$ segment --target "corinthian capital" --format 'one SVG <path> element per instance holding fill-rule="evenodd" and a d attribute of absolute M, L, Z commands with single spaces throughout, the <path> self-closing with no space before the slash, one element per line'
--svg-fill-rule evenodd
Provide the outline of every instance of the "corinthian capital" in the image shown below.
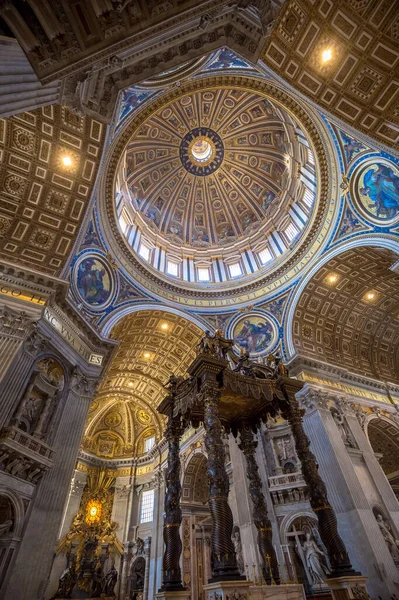
<path fill-rule="evenodd" d="M 76 395 L 90 398 L 93 397 L 97 389 L 99 382 L 97 378 L 92 378 L 88 377 L 77 367 L 75 367 L 72 372 L 71 383 L 70 388 Z"/>
<path fill-rule="evenodd" d="M 330 401 L 330 397 L 325 393 L 317 389 L 309 388 L 304 394 L 300 396 L 300 401 L 302 406 L 309 411 L 319 409 L 327 410 Z"/>
<path fill-rule="evenodd" d="M 39 330 L 37 324 L 34 324 L 24 342 L 24 350 L 30 355 L 34 358 L 44 351 L 48 345 L 49 341 Z"/>

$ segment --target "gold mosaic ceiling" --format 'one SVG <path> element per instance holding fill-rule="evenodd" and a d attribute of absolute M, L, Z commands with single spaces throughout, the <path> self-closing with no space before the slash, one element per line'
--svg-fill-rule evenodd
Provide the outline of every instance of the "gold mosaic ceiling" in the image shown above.
<path fill-rule="evenodd" d="M 308 356 L 363 375 L 399 384 L 399 275 L 389 269 L 396 262 L 397 256 L 387 250 L 368 247 L 362 247 L 347 251 L 326 263 L 308 283 L 297 305 L 293 322 L 293 338 L 296 351 L 303 356 Z M 333 277 L 333 283 L 329 283 L 329 277 Z"/>
<path fill-rule="evenodd" d="M 97 395 L 91 406 L 87 422 L 82 446 L 85 451 L 107 459 L 118 458 L 130 458 L 143 453 L 144 440 L 154 434 L 158 442 L 162 435 L 163 427 L 161 418 L 155 410 L 166 394 L 164 386 L 172 373 L 177 376 L 186 374 L 186 370 L 195 357 L 194 349 L 202 334 L 200 329 L 189 321 L 175 315 L 159 311 L 150 310 L 137 312 L 122 319 L 112 330 L 112 337 L 122 342 L 114 354 Z"/>
<path fill-rule="evenodd" d="M 134 134 L 127 146 L 125 175 L 130 194 L 133 219 L 144 227 L 153 241 L 161 237 L 164 244 L 200 249 L 211 249 L 233 245 L 242 240 L 266 235 L 282 221 L 294 196 L 299 182 L 292 174 L 304 159 L 295 132 L 294 122 L 283 109 L 277 107 L 268 100 L 253 92 L 231 87 L 193 92 L 155 111 Z M 202 141 L 204 162 L 196 161 L 193 155 L 198 140 Z M 206 143 L 210 154 L 208 159 Z"/>

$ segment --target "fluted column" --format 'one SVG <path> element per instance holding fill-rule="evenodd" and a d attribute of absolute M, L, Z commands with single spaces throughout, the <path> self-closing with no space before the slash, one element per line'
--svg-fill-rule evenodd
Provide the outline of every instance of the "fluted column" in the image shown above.
<path fill-rule="evenodd" d="M 309 491 L 311 507 L 317 516 L 320 536 L 327 550 L 332 568 L 332 572 L 329 577 L 336 577 L 355 574 L 344 543 L 338 532 L 336 514 L 329 502 L 326 487 L 318 471 L 318 467 L 315 457 L 309 448 L 310 444 L 309 440 L 303 429 L 302 417 L 305 411 L 300 408 L 294 394 L 284 388 L 287 401 L 283 411 L 290 424 L 295 442 L 296 451 L 301 463 L 303 475 Z"/>
<path fill-rule="evenodd" d="M 266 584 L 280 584 L 280 577 L 277 559 L 272 540 L 272 526 L 268 514 L 266 502 L 262 490 L 262 484 L 255 456 L 255 451 L 258 443 L 255 439 L 251 428 L 249 424 L 244 424 L 240 429 L 240 442 L 239 447 L 242 451 L 245 457 L 247 466 L 247 476 L 249 483 L 249 492 L 253 505 L 253 517 L 255 525 L 258 531 L 258 544 L 263 563 L 263 568 L 265 575 Z"/>
<path fill-rule="evenodd" d="M 165 436 L 168 442 L 168 462 L 166 478 L 165 507 L 165 515 L 163 533 L 165 548 L 163 558 L 163 580 L 162 591 L 184 590 L 181 579 L 180 558 L 182 550 L 182 544 L 180 536 L 180 527 L 182 520 L 182 512 L 180 506 L 181 487 L 180 480 L 180 439 L 183 429 L 180 421 L 180 417 L 174 418 L 171 410 L 169 413 L 167 426 Z"/>
<path fill-rule="evenodd" d="M 228 503 L 229 487 L 229 480 L 225 467 L 225 447 L 222 437 L 222 427 L 219 415 L 220 392 L 208 382 L 202 384 L 201 392 L 204 406 L 205 445 L 208 455 L 207 469 L 208 473 L 208 503 L 213 525 L 211 543 L 212 580 L 230 580 L 241 579 L 237 566 L 235 552 L 232 540 L 233 519 L 231 510 Z"/>

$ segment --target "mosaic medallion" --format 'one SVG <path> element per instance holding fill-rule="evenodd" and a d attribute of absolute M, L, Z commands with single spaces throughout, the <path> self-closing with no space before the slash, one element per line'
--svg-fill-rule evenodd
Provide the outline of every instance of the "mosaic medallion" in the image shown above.
<path fill-rule="evenodd" d="M 360 165 L 351 178 L 351 191 L 359 209 L 366 217 L 377 222 L 391 222 L 399 219 L 399 171 L 398 167 L 388 160 L 378 158 Z"/>
<path fill-rule="evenodd" d="M 224 155 L 224 148 L 223 143 L 219 135 L 214 131 L 205 127 L 199 127 L 192 130 L 185 135 L 180 145 L 180 158 L 183 165 L 188 172 L 197 176 L 206 176 L 211 174 L 217 170 L 222 163 Z"/>
<path fill-rule="evenodd" d="M 109 304 L 114 291 L 114 280 L 111 269 L 106 261 L 96 255 L 86 255 L 76 264 L 74 272 L 74 286 L 82 300 L 91 307 L 97 309 L 103 308 Z"/>
<path fill-rule="evenodd" d="M 277 332 L 273 323 L 262 314 L 248 314 L 241 318 L 234 324 L 231 335 L 236 345 L 241 349 L 248 351 L 251 356 L 258 356 L 268 353 L 273 346 L 277 338 Z"/>

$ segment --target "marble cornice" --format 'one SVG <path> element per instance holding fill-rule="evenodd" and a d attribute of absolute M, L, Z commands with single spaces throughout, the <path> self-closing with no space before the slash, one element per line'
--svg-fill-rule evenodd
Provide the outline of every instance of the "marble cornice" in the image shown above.
<path fill-rule="evenodd" d="M 64 295 L 58 303 L 56 297 L 50 299 L 48 306 L 54 312 L 61 318 L 70 322 L 71 330 L 72 328 L 77 335 L 84 335 L 85 340 L 94 351 L 100 351 L 109 356 L 113 350 L 119 343 L 117 341 L 104 338 L 87 322 L 67 300 Z"/>
<path fill-rule="evenodd" d="M 331 381 L 338 381 L 343 383 L 354 384 L 358 385 L 365 389 L 374 390 L 383 394 L 387 394 L 387 387 L 391 393 L 399 394 L 399 386 L 394 384 L 379 381 L 349 371 L 336 366 L 299 355 L 297 355 L 289 364 L 289 370 L 292 375 L 298 374 L 302 371 L 306 371 L 315 375 L 321 375 L 331 379 Z"/>

